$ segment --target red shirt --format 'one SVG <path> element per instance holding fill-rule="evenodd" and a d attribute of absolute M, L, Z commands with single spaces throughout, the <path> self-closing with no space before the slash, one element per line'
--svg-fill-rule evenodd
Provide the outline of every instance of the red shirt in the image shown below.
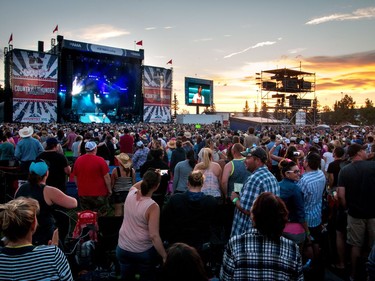
<path fill-rule="evenodd" d="M 123 153 L 131 154 L 133 153 L 134 137 L 128 134 L 125 134 L 121 136 L 119 141 L 120 147 L 120 152 Z"/>
<path fill-rule="evenodd" d="M 104 176 L 109 173 L 109 168 L 107 164 L 103 158 L 95 155 L 90 154 L 86 154 L 77 158 L 77 159 L 74 165 L 74 174 L 77 180 L 78 192 L 78 196 L 108 196 L 108 190 L 105 183 Z"/>

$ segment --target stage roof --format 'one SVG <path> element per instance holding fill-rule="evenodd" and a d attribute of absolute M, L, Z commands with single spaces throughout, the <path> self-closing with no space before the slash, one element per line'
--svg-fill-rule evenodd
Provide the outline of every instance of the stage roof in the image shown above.
<path fill-rule="evenodd" d="M 289 69 L 283 68 L 285 69 L 278 69 L 262 71 L 262 72 L 267 73 L 278 75 L 294 76 L 303 75 L 313 75 L 313 73 L 305 72 L 304 71 L 300 71 Z"/>

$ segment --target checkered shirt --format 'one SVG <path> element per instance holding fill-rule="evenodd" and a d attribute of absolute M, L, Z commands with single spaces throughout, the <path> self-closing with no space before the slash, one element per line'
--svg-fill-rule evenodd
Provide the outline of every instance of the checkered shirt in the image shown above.
<path fill-rule="evenodd" d="M 266 192 L 271 192 L 280 197 L 280 188 L 279 184 L 277 180 L 272 173 L 268 170 L 267 166 L 262 166 L 253 172 L 248 178 L 245 182 L 239 195 L 241 207 L 245 210 L 251 211 L 250 210 L 255 200 L 261 193 Z M 232 228 L 231 236 L 238 235 L 243 233 L 252 227 L 250 216 L 243 213 L 237 208 L 235 210 Z"/>
<path fill-rule="evenodd" d="M 254 227 L 241 235 L 236 235 L 230 239 L 224 253 L 223 262 L 221 269 L 220 278 L 221 281 L 241 281 L 245 280 L 260 281 L 276 280 L 280 281 L 284 281 L 304 280 L 302 268 L 302 262 L 298 247 L 294 242 L 283 237 L 276 241 L 271 240 L 261 234 Z"/>

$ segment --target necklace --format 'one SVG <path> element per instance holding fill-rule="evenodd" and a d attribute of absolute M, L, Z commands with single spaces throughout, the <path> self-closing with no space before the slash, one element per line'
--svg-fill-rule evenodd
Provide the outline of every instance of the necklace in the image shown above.
<path fill-rule="evenodd" d="M 10 248 L 19 248 L 33 246 L 32 244 L 24 244 L 20 245 L 13 245 L 15 246 L 11 245 L 8 245 L 5 247 Z"/>

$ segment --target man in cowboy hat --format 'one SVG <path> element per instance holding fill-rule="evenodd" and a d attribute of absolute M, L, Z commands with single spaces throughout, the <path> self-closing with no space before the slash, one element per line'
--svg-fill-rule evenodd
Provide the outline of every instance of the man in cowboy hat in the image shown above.
<path fill-rule="evenodd" d="M 38 155 L 44 151 L 42 144 L 35 138 L 31 137 L 34 132 L 33 127 L 29 126 L 30 127 L 24 127 L 18 131 L 21 140 L 17 143 L 15 151 L 15 156 L 20 162 L 20 166 L 21 172 L 28 174 L 29 167 L 31 162 L 35 161 Z"/>

